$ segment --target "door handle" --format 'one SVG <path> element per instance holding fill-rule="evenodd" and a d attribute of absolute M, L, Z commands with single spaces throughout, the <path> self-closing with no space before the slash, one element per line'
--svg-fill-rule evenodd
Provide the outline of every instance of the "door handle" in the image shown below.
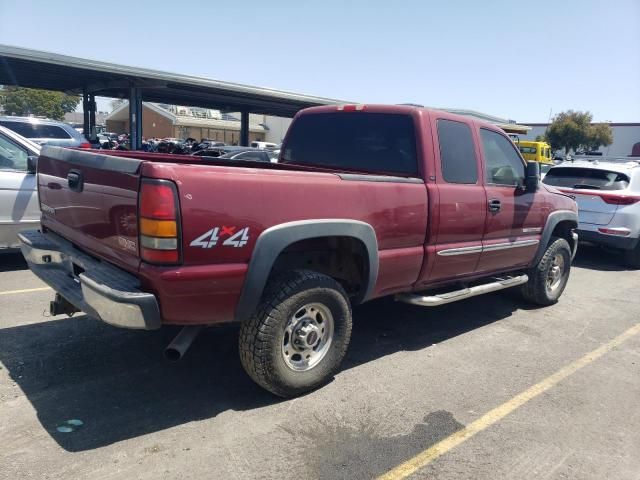
<path fill-rule="evenodd" d="M 497 199 L 493 199 L 488 202 L 488 205 L 489 211 L 493 212 L 497 212 L 501 210 L 501 201 Z"/>
<path fill-rule="evenodd" d="M 67 176 L 68 185 L 69 189 L 73 191 L 80 192 L 83 190 L 83 177 L 81 172 L 77 170 L 70 170 Z"/>

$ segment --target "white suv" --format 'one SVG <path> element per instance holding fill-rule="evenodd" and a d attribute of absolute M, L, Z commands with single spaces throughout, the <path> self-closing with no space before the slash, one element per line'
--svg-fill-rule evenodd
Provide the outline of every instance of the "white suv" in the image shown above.
<path fill-rule="evenodd" d="M 579 220 L 578 233 L 580 240 L 587 241 L 624 250 L 626 264 L 632 267 L 640 269 L 640 161 L 611 162 L 603 161 L 577 161 L 572 163 L 566 162 L 549 170 L 542 183 L 553 186 L 574 196 L 579 208 Z"/>

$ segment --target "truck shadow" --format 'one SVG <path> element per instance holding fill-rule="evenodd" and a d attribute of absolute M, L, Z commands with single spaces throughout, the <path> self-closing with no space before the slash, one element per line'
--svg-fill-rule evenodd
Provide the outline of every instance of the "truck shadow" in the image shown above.
<path fill-rule="evenodd" d="M 120 330 L 81 315 L 77 317 L 0 329 L 0 360 L 33 406 L 43 427 L 62 448 L 70 452 L 86 451 L 193 421 L 211 418 L 226 410 L 243 411 L 284 401 L 264 391 L 253 383 L 244 372 L 239 361 L 237 347 L 237 326 L 212 328 L 204 331 L 181 362 L 172 365 L 162 358 L 162 351 L 178 329 L 167 328 L 157 332 L 140 332 Z M 421 349 L 510 316 L 519 307 L 516 302 L 502 295 L 493 294 L 431 310 L 397 303 L 390 299 L 382 299 L 356 308 L 352 343 L 342 369 L 350 369 L 398 351 Z M 71 419 L 79 419 L 84 423 L 77 432 L 61 433 L 56 428 Z"/>

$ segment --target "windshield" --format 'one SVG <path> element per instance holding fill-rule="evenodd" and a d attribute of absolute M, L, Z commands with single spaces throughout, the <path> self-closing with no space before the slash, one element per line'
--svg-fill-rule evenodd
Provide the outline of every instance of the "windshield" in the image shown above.
<path fill-rule="evenodd" d="M 613 190 L 621 190 L 627 188 L 629 184 L 629 177 L 622 173 L 606 170 L 585 168 L 563 167 L 555 167 L 549 171 L 543 180 L 543 183 L 554 186 L 578 189 Z"/>
<path fill-rule="evenodd" d="M 412 176 L 418 173 L 415 135 L 412 117 L 407 115 L 357 112 L 335 112 L 327 113 L 303 115 L 293 122 L 283 148 L 282 163 L 294 163 L 350 170 L 382 172 Z"/>

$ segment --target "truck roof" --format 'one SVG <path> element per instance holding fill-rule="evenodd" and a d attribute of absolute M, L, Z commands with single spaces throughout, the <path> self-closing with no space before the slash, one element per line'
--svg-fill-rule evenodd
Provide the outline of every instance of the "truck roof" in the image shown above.
<path fill-rule="evenodd" d="M 341 104 L 339 105 L 330 105 L 306 108 L 298 112 L 296 116 L 309 114 L 335 112 L 338 111 L 360 111 L 381 113 L 411 115 L 417 112 L 431 112 L 452 119 L 456 119 L 463 122 L 472 122 L 481 126 L 504 132 L 499 126 L 486 121 L 437 109 L 424 107 L 419 105 L 405 104 Z"/>

